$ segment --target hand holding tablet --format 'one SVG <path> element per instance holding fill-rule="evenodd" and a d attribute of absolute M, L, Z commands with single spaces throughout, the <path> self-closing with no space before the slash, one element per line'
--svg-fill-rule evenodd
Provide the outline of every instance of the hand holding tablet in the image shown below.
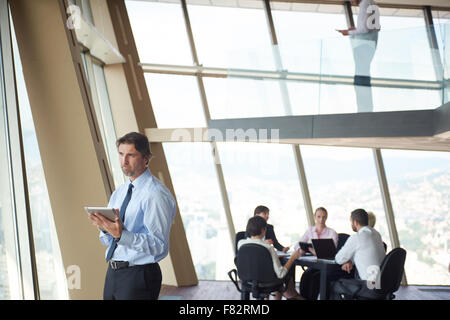
<path fill-rule="evenodd" d="M 116 214 L 115 209 L 111 208 L 103 207 L 85 207 L 85 211 L 86 210 L 88 214 L 95 214 L 99 213 L 100 214 L 104 217 L 113 222 L 114 222 L 116 218 Z"/>

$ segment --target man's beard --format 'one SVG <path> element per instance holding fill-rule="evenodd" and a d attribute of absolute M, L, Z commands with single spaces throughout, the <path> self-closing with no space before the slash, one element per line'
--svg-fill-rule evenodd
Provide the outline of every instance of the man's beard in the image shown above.
<path fill-rule="evenodd" d="M 122 167 L 122 172 L 123 172 L 125 176 L 130 177 L 132 177 L 135 173 L 136 172 L 131 170 L 125 171 L 127 170 Z"/>

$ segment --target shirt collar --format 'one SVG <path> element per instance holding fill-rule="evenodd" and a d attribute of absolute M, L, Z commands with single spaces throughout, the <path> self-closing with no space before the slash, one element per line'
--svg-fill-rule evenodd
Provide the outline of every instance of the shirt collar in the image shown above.
<path fill-rule="evenodd" d="M 317 234 L 317 230 L 316 226 L 313 226 L 313 232 L 316 232 Z M 328 227 L 325 227 L 322 231 L 322 233 L 328 229 Z"/>
<path fill-rule="evenodd" d="M 358 232 L 358 233 L 365 232 L 371 232 L 371 228 L 369 226 L 365 226 L 361 228 L 360 229 Z"/>
<path fill-rule="evenodd" d="M 132 182 L 129 179 L 127 185 L 128 188 L 129 184 L 133 184 L 133 188 L 134 190 L 138 189 L 142 186 L 143 186 L 145 182 L 149 179 L 152 179 L 152 174 L 151 174 L 149 169 L 147 168 L 141 175 Z"/>

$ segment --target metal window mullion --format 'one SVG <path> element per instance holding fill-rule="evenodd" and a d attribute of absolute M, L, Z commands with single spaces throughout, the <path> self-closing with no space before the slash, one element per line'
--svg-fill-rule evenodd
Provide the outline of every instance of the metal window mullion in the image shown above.
<path fill-rule="evenodd" d="M 380 188 L 385 212 L 386 219 L 390 237 L 391 243 L 393 249 L 400 247 L 400 243 L 398 233 L 396 226 L 393 208 L 390 195 L 386 174 L 382 157 L 380 149 L 373 149 L 373 153 L 376 170 Z M 402 285 L 407 285 L 406 275 L 404 271 L 402 281 Z"/>
<path fill-rule="evenodd" d="M 442 83 L 441 100 L 443 105 L 447 101 L 446 94 L 444 76 L 444 68 L 440 53 L 436 34 L 432 15 L 431 6 L 424 6 L 423 10 L 426 27 L 426 31 L 429 44 L 431 57 L 436 78 L 437 81 Z"/>
<path fill-rule="evenodd" d="M 210 142 L 212 154 L 214 161 L 214 166 L 219 185 L 220 192 L 227 223 L 230 238 L 233 248 L 235 245 L 235 237 L 236 233 L 227 190 L 226 186 L 219 154 L 217 144 L 215 141 Z M 181 5 L 187 33 L 188 37 L 193 61 L 195 66 L 199 66 L 199 62 L 194 40 L 193 34 L 186 2 L 186 0 L 181 0 Z M 196 75 L 201 98 L 203 111 L 207 125 L 211 118 L 202 76 L 201 74 L 197 73 Z"/>
<path fill-rule="evenodd" d="M 353 16 L 352 8 L 351 3 L 350 1 L 346 1 L 344 4 L 344 11 L 348 28 L 355 27 Z"/>
<path fill-rule="evenodd" d="M 16 86 L 13 53 L 8 3 L 7 0 L 0 0 L 0 19 L 1 23 L 0 30 L 1 33 L 0 38 L 2 49 L 3 74 L 5 85 L 5 96 L 7 123 L 7 130 L 9 154 L 12 185 L 12 199 L 17 246 L 17 250 L 19 273 L 22 289 L 22 299 L 40 299 L 36 260 L 30 208 L 28 194 L 26 174 L 25 159 L 22 136 Z"/>
<path fill-rule="evenodd" d="M 297 144 L 291 144 L 299 181 L 308 225 L 313 227 L 314 223 L 313 211 L 306 175 L 299 145 Z M 283 71 L 282 60 L 278 45 L 278 42 L 269 0 L 264 0 L 264 8 L 272 45 L 273 47 L 273 51 L 276 67 L 279 71 Z M 292 115 L 292 110 L 289 96 L 289 92 L 285 81 L 281 80 L 279 82 L 282 99 L 286 115 Z"/>
<path fill-rule="evenodd" d="M 290 72 L 279 67 L 278 71 L 268 70 L 261 70 L 229 69 L 225 68 L 205 67 L 201 65 L 196 66 L 168 65 L 140 63 L 144 73 L 150 73 L 193 76 L 200 75 L 203 77 L 220 78 L 226 78 L 230 77 L 257 80 L 276 80 L 281 82 L 288 81 L 296 81 L 326 84 L 333 84 L 354 85 L 354 76 L 339 75 Z M 442 90 L 442 82 L 426 80 L 420 80 L 381 78 L 374 77 L 372 80 L 372 87 L 413 89 Z M 278 46 L 273 46 L 273 52 L 277 66 L 281 66 L 280 55 Z"/>

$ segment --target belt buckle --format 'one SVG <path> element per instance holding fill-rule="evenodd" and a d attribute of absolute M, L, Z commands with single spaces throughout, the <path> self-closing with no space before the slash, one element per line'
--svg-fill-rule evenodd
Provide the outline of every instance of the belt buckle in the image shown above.
<path fill-rule="evenodd" d="M 120 265 L 119 266 L 119 261 L 111 261 L 110 264 L 111 262 L 111 266 L 113 270 L 118 270 Z"/>
<path fill-rule="evenodd" d="M 113 270 L 117 270 L 128 267 L 129 265 L 130 264 L 126 261 L 115 261 L 111 260 L 110 263 L 111 267 Z"/>

